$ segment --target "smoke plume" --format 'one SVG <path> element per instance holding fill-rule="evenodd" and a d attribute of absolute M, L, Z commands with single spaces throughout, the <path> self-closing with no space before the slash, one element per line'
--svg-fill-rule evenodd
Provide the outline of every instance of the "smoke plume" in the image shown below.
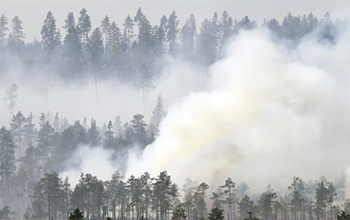
<path fill-rule="evenodd" d="M 294 175 L 306 179 L 317 178 L 323 175 L 333 178 L 344 172 L 349 165 L 348 157 L 350 153 L 349 142 L 350 130 L 349 75 L 350 65 L 347 58 L 350 53 L 350 32 L 346 31 L 332 43 L 317 40 L 315 36 L 308 36 L 296 47 L 292 48 L 283 43 L 275 42 L 273 37 L 264 28 L 251 31 L 243 32 L 227 46 L 225 57 L 210 67 L 209 88 L 204 91 L 192 93 L 181 101 L 171 106 L 166 117 L 161 123 L 159 136 L 154 143 L 146 147 L 141 156 L 131 155 L 128 161 L 128 168 L 126 176 L 147 171 L 154 175 L 163 170 L 167 170 L 177 181 L 184 181 L 187 177 L 216 185 L 220 184 L 229 176 L 236 181 L 246 181 L 251 187 L 252 191 L 264 190 L 269 183 L 273 183 L 272 187 L 282 188 L 289 184 Z"/>

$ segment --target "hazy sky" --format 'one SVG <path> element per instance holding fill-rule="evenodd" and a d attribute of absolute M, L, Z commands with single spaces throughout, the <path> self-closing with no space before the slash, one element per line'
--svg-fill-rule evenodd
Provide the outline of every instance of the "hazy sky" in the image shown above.
<path fill-rule="evenodd" d="M 266 1 L 262 0 L 258 1 L 239 1 L 235 0 L 219 1 L 202 1 L 198 0 L 178 1 L 165 0 L 161 1 L 122 1 L 118 0 L 104 1 L 85 1 L 81 0 L 77 1 L 55 1 L 51 0 L 43 1 L 6 1 L 0 0 L 0 14 L 5 13 L 6 16 L 11 18 L 17 14 L 23 21 L 23 24 L 26 35 L 26 41 L 32 41 L 35 37 L 40 41 L 40 32 L 43 21 L 48 11 L 52 11 L 58 23 L 58 27 L 62 29 L 65 18 L 69 12 L 74 12 L 76 19 L 81 8 L 86 8 L 92 19 L 92 25 L 96 27 L 106 14 L 120 26 L 122 25 L 124 18 L 128 15 L 134 16 L 138 8 L 141 7 L 143 11 L 151 21 L 153 25 L 158 24 L 160 17 L 164 14 L 169 15 L 174 9 L 183 23 L 190 13 L 194 13 L 199 24 L 205 18 L 210 18 L 216 10 L 220 14 L 226 9 L 234 19 L 240 19 L 247 14 L 251 18 L 260 22 L 265 18 L 276 18 L 281 19 L 290 11 L 294 14 L 302 14 L 312 12 L 319 17 L 329 11 L 333 17 L 345 18 L 350 15 L 350 0 L 342 1 L 290 1 L 284 0 Z"/>

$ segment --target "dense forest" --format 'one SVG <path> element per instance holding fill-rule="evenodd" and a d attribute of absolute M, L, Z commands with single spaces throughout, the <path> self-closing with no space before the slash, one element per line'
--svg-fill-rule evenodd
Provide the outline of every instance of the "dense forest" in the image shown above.
<path fill-rule="evenodd" d="M 317 180 L 304 180 L 298 177 L 291 177 L 291 183 L 283 192 L 268 186 L 264 192 L 250 193 L 248 184 L 229 178 L 215 186 L 189 179 L 181 186 L 174 182 L 169 174 L 165 171 L 154 177 L 147 172 L 140 176 L 124 176 L 128 151 L 135 146 L 143 149 L 157 138 L 159 125 L 166 114 L 161 94 L 155 104 L 150 121 L 145 121 L 143 114 L 135 114 L 130 122 L 117 116 L 101 126 L 93 119 L 76 120 L 72 123 L 58 113 L 54 115 L 43 113 L 36 118 L 32 114 L 24 115 L 17 109 L 18 85 L 13 83 L 6 90 L 5 99 L 11 117 L 9 125 L 1 124 L 0 135 L 0 208 L 0 219 L 68 219 L 70 213 L 79 207 L 86 219 L 103 219 L 108 218 L 125 220 L 154 219 L 158 220 L 175 219 L 201 220 L 224 218 L 228 220 L 248 218 L 251 211 L 258 219 L 301 220 L 333 220 L 344 210 L 350 214 L 350 200 L 345 197 L 346 183 L 344 175 L 331 182 L 324 177 Z M 0 34 L 1 42 L 0 75 L 4 75 L 13 68 L 21 67 L 26 70 L 24 74 L 35 72 L 42 74 L 51 74 L 67 82 L 80 82 L 92 77 L 96 80 L 116 78 L 125 83 L 132 85 L 146 93 L 155 87 L 154 79 L 160 76 L 165 66 L 162 60 L 167 57 L 184 60 L 198 66 L 206 68 L 224 56 L 226 43 L 241 30 L 250 30 L 258 27 L 257 22 L 250 20 L 247 16 L 240 20 L 235 20 L 225 11 L 219 16 L 216 12 L 211 19 L 206 19 L 198 26 L 192 13 L 181 28 L 176 13 L 161 18 L 159 25 L 152 25 L 140 8 L 134 17 L 128 16 L 120 26 L 106 16 L 101 22 L 100 27 L 92 28 L 90 17 L 85 9 L 81 9 L 77 22 L 73 13 L 69 13 L 63 27 L 66 33 L 63 37 L 52 13 L 48 11 L 42 27 L 42 40 L 26 43 L 22 20 L 17 16 L 10 20 L 4 15 L 0 15 Z M 327 44 L 335 43 L 341 28 L 348 21 L 332 20 L 328 13 L 318 20 L 313 14 L 294 16 L 290 12 L 281 22 L 274 19 L 266 20 L 260 25 L 270 30 L 275 40 L 282 41 L 292 48 L 306 36 L 314 34 L 320 42 Z M 97 178 L 96 174 L 82 173 L 79 182 L 75 185 L 71 184 L 69 178 L 59 175 L 73 165 L 67 162 L 75 150 L 84 145 L 93 148 L 101 148 L 109 150 L 111 158 L 121 164 L 120 170 L 116 170 L 108 182 Z"/>
<path fill-rule="evenodd" d="M 130 148 L 137 145 L 143 148 L 154 141 L 158 135 L 158 126 L 166 114 L 160 94 L 150 121 L 146 123 L 142 115 L 137 113 L 130 122 L 125 122 L 118 116 L 113 120 L 99 127 L 94 119 L 90 120 L 84 119 L 81 123 L 78 119 L 71 125 L 66 118 L 61 118 L 57 112 L 55 116 L 40 114 L 38 125 L 34 123 L 32 114 L 25 116 L 20 112 L 16 113 L 13 117 L 8 128 L 2 127 L 0 131 L 0 184 L 1 219 L 66 219 L 78 206 L 86 219 L 104 219 L 108 217 L 115 219 L 186 219 L 206 219 L 217 212 L 223 209 L 223 217 L 228 220 L 249 218 L 249 211 L 260 219 L 307 220 L 315 219 L 319 220 L 334 219 L 344 210 L 350 213 L 350 200 L 346 198 L 346 176 L 340 176 L 332 182 L 322 176 L 317 180 L 304 180 L 298 177 L 291 178 L 291 183 L 283 189 L 274 190 L 269 184 L 264 192 L 258 193 L 250 193 L 248 184 L 229 178 L 225 181 L 215 186 L 189 179 L 181 186 L 174 182 L 169 174 L 165 170 L 155 177 L 146 172 L 140 176 L 123 177 L 124 170 L 116 170 L 109 180 L 102 180 L 90 173 L 82 173 L 76 185 L 71 184 L 68 177 L 58 175 L 73 165 L 67 162 L 71 155 L 79 146 L 86 145 L 92 148 L 99 148 L 108 149 L 111 153 L 110 157 L 125 164 L 125 156 Z M 6 97 L 9 102 L 9 110 L 13 110 L 16 105 L 17 85 L 12 85 L 8 91 Z"/>
<path fill-rule="evenodd" d="M 65 35 L 57 25 L 53 14 L 49 11 L 43 21 L 41 33 L 41 41 L 36 40 L 25 44 L 24 24 L 17 15 L 10 20 L 3 14 L 0 19 L 1 57 L 0 73 L 2 74 L 14 67 L 22 67 L 26 69 L 26 76 L 30 71 L 38 72 L 45 75 L 52 74 L 68 81 L 82 81 L 89 77 L 105 79 L 112 78 L 117 78 L 121 81 L 133 85 L 145 92 L 154 89 L 154 81 L 162 72 L 165 66 L 164 58 L 182 59 L 193 64 L 206 67 L 223 57 L 226 42 L 241 30 L 249 30 L 258 27 L 257 22 L 250 20 L 248 16 L 240 20 L 234 20 L 225 10 L 220 16 L 217 12 L 210 19 L 206 19 L 198 25 L 195 15 L 191 14 L 181 27 L 175 11 L 168 16 L 164 15 L 158 25 L 152 25 L 140 7 L 135 16 L 127 16 L 123 24 L 118 24 L 110 20 L 107 15 L 101 22 L 100 26 L 93 29 L 91 23 L 91 19 L 86 9 L 81 10 L 77 19 L 73 13 L 69 13 L 63 27 Z M 281 22 L 274 19 L 264 21 L 260 26 L 268 28 L 275 36 L 277 40 L 281 40 L 292 46 L 297 44 L 306 35 L 316 32 L 320 41 L 334 42 L 342 24 L 348 22 L 337 19 L 333 21 L 328 12 L 320 19 L 311 14 L 294 16 L 290 13 Z"/>

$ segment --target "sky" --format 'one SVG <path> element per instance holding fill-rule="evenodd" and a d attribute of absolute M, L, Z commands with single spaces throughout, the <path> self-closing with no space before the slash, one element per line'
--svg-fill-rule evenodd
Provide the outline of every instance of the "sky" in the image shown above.
<path fill-rule="evenodd" d="M 158 23 L 163 14 L 169 16 L 174 9 L 180 20 L 180 26 L 191 13 L 195 14 L 197 21 L 197 27 L 206 18 L 211 18 L 214 12 L 221 14 L 225 9 L 235 19 L 239 20 L 247 15 L 252 19 L 260 23 L 265 19 L 275 18 L 281 20 L 289 11 L 293 14 L 308 14 L 311 12 L 321 18 L 326 12 L 330 12 L 333 17 L 346 18 L 350 17 L 350 0 L 342 1 L 319 1 L 315 0 L 309 1 L 272 0 L 246 1 L 232 0 L 222 1 L 208 0 L 204 1 L 198 0 L 180 0 L 176 1 L 170 0 L 155 1 L 147 0 L 141 1 L 137 0 L 133 1 L 112 0 L 108 1 L 85 1 L 81 0 L 77 1 L 70 1 L 66 0 L 60 1 L 49 0 L 43 1 L 16 1 L 18 0 L 6 1 L 0 0 L 0 14 L 4 13 L 7 17 L 11 18 L 18 15 L 23 22 L 24 30 L 26 34 L 26 41 L 31 42 L 35 38 L 41 40 L 40 31 L 47 12 L 50 11 L 54 14 L 59 28 L 63 30 L 64 21 L 69 11 L 75 13 L 76 20 L 81 9 L 86 8 L 92 20 L 93 27 L 97 27 L 106 14 L 121 27 L 126 15 L 135 16 L 137 10 L 140 6 L 154 26 Z"/>

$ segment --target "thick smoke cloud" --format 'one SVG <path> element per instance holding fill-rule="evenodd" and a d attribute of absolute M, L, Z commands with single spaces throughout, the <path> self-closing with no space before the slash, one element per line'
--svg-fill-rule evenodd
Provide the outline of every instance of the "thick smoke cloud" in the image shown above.
<path fill-rule="evenodd" d="M 309 36 L 294 49 L 274 41 L 266 30 L 259 29 L 242 33 L 228 46 L 226 56 L 212 66 L 210 70 L 209 89 L 201 92 L 194 92 L 180 102 L 170 107 L 167 116 L 160 125 L 160 134 L 154 143 L 146 148 L 141 156 L 129 156 L 127 175 L 140 174 L 145 171 L 150 171 L 154 175 L 163 170 L 167 170 L 177 181 L 183 181 L 188 177 L 200 181 L 205 181 L 214 185 L 222 183 L 230 175 L 235 181 L 245 181 L 250 185 L 252 191 L 264 190 L 269 183 L 278 190 L 289 184 L 293 176 L 299 176 L 305 179 L 316 179 L 322 175 L 333 178 L 344 172 L 349 165 L 348 157 L 350 153 L 349 142 L 350 129 L 349 76 L 350 32 L 346 31 L 333 43 L 318 41 L 316 37 Z"/>

